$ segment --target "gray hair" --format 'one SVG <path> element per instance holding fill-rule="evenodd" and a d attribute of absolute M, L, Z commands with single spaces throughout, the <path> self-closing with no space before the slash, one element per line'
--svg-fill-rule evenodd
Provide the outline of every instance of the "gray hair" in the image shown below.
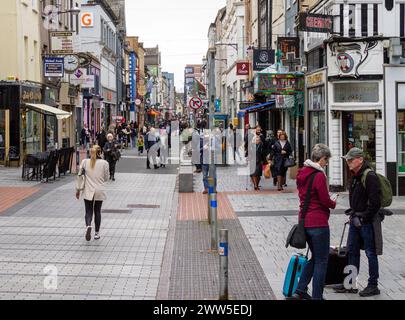
<path fill-rule="evenodd" d="M 326 157 L 328 159 L 332 157 L 331 151 L 330 150 L 328 146 L 324 144 L 319 144 L 315 145 L 312 151 L 311 160 L 314 162 L 319 162 L 322 158 Z"/>

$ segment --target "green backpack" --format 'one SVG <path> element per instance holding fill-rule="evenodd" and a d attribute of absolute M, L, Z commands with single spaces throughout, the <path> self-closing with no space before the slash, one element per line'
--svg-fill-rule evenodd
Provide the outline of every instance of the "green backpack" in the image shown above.
<path fill-rule="evenodd" d="M 381 199 L 381 207 L 384 208 L 391 206 L 393 199 L 393 193 L 391 184 L 388 179 L 384 176 L 378 173 L 376 173 L 380 183 L 381 193 L 380 197 Z M 364 188 L 366 188 L 366 178 L 369 173 L 373 171 L 372 169 L 366 169 L 363 174 L 361 181 Z"/>

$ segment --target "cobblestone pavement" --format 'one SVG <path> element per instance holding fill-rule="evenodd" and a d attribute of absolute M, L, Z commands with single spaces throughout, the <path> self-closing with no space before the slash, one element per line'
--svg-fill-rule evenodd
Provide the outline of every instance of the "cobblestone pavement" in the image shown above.
<path fill-rule="evenodd" d="M 31 197 L 31 201 L 17 210 L 10 209 L 0 216 L 0 299 L 156 299 L 161 275 L 161 269 L 172 210 L 172 206 L 178 206 L 174 202 L 176 175 L 117 173 L 116 183 L 109 183 L 107 187 L 108 200 L 103 205 L 101 240 L 88 242 L 84 238 L 84 202 L 74 199 L 74 183 L 73 176 L 55 184 L 46 185 L 47 189 Z M 57 290 L 45 288 L 47 266 L 57 267 Z"/>
<path fill-rule="evenodd" d="M 298 200 L 294 181 L 288 181 L 289 186 L 285 192 L 279 193 L 271 185 L 272 181 L 262 180 L 263 190 L 256 192 L 240 192 L 246 189 L 246 179 L 232 174 L 232 168 L 218 168 L 218 191 L 225 192 L 233 209 L 237 215 L 244 231 L 260 263 L 277 299 L 283 299 L 282 290 L 286 268 L 292 254 L 299 251 L 289 248 L 285 249 L 285 239 L 292 225 L 296 223 L 297 217 Z M 380 284 L 382 295 L 367 299 L 405 299 L 405 238 L 404 232 L 405 228 L 405 197 L 396 197 L 391 208 L 395 210 L 395 216 L 387 217 L 383 225 L 384 243 L 384 255 L 379 257 L 380 267 Z M 331 227 L 331 244 L 338 246 L 344 223 L 348 218 L 342 214 L 342 210 L 348 208 L 348 193 L 341 193 L 339 199 L 338 210 L 332 211 L 330 223 Z M 367 284 L 368 270 L 368 263 L 363 251 L 359 279 L 359 287 L 363 288 Z M 332 289 L 327 287 L 325 293 L 326 299 L 335 300 L 362 299 L 358 295 L 340 294 L 335 294 Z M 195 176 L 195 182 L 202 191 L 200 176 Z"/>

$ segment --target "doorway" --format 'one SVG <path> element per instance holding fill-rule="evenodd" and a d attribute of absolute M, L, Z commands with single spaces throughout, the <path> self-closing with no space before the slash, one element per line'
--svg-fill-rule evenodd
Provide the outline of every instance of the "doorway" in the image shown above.
<path fill-rule="evenodd" d="M 343 121 L 342 125 L 343 137 L 343 154 L 346 155 L 350 149 L 354 148 L 354 147 L 362 149 L 365 154 L 365 160 L 369 162 L 372 168 L 376 169 L 376 117 L 374 112 L 343 112 Z M 346 163 L 343 164 L 344 172 L 344 185 L 347 190 L 349 188 L 350 178 L 350 173 L 347 167 Z"/>
<path fill-rule="evenodd" d="M 9 110 L 0 110 L 0 165 L 5 165 L 5 163 L 9 147 L 10 142 L 9 129 Z"/>

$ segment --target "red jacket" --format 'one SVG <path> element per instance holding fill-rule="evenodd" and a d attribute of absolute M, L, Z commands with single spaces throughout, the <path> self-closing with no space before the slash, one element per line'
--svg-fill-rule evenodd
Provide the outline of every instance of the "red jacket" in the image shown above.
<path fill-rule="evenodd" d="M 327 183 L 327 176 L 322 172 L 318 171 L 313 183 L 309 205 L 305 218 L 305 228 L 329 227 L 328 221 L 330 216 L 330 209 L 335 209 L 336 205 L 336 202 L 330 199 Z M 301 219 L 301 215 L 310 181 L 311 174 L 317 171 L 315 168 L 307 167 L 307 166 L 299 170 L 297 177 L 297 185 L 300 202 L 300 208 L 299 219 Z"/>

